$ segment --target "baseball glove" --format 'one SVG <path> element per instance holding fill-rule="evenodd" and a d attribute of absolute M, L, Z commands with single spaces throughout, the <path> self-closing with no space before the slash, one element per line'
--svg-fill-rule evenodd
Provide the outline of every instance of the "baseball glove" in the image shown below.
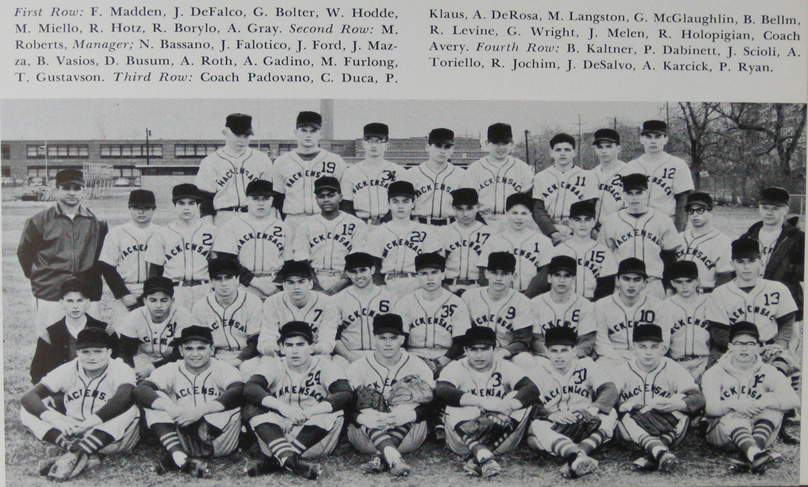
<path fill-rule="evenodd" d="M 55 481 L 64 481 L 72 479 L 82 472 L 86 468 L 88 461 L 88 457 L 84 452 L 79 453 L 67 452 L 56 460 L 51 467 L 47 475 L 47 479 Z"/>
<path fill-rule="evenodd" d="M 370 386 L 363 386 L 357 389 L 357 399 L 356 408 L 360 411 L 364 409 L 371 408 L 378 411 L 385 412 L 389 412 L 388 406 L 381 392 Z"/>
<path fill-rule="evenodd" d="M 678 419 L 671 413 L 659 411 L 660 410 L 651 409 L 644 413 L 640 412 L 642 409 L 636 409 L 630 413 L 631 418 L 643 429 L 650 434 L 654 436 L 660 436 L 666 433 L 675 431 L 678 424 Z"/>
<path fill-rule="evenodd" d="M 432 401 L 433 397 L 433 391 L 430 385 L 425 381 L 416 375 L 408 375 L 395 383 L 391 388 L 389 403 L 390 407 L 402 404 L 423 404 Z"/>
<path fill-rule="evenodd" d="M 551 429 L 570 438 L 573 442 L 578 443 L 592 434 L 597 431 L 601 424 L 601 419 L 585 410 L 580 410 L 573 413 L 579 420 L 572 424 L 555 423 Z"/>
<path fill-rule="evenodd" d="M 490 445 L 495 443 L 506 435 L 512 433 L 514 428 L 511 419 L 507 416 L 501 413 L 491 412 L 487 412 L 474 419 L 458 424 L 455 430 L 465 435 L 472 440 L 476 440 L 485 445 Z"/>

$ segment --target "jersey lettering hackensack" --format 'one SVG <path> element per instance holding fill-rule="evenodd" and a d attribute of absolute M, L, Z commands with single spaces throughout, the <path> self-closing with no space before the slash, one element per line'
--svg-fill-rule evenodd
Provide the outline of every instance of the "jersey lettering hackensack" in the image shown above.
<path fill-rule="evenodd" d="M 498 347 L 508 347 L 513 339 L 513 331 L 523 329 L 532 326 L 535 320 L 533 309 L 529 299 L 515 290 L 508 290 L 500 300 L 494 301 L 488 294 L 488 287 L 468 289 L 461 298 L 468 308 L 472 326 L 483 326 L 493 329 L 497 336 Z"/>
<path fill-rule="evenodd" d="M 698 389 L 691 374 L 684 368 L 673 360 L 663 356 L 660 363 L 654 370 L 647 372 L 642 371 L 633 360 L 622 364 L 615 369 L 611 370 L 609 376 L 613 378 L 619 394 L 618 404 L 643 405 L 651 405 L 661 400 L 667 400 L 676 395 L 682 395 L 689 390 Z"/>
<path fill-rule="evenodd" d="M 622 199 L 623 188 L 621 176 L 626 173 L 624 171 L 627 163 L 620 161 L 614 161 L 614 165 L 607 172 L 601 164 L 590 170 L 591 177 L 594 177 L 596 190 L 594 197 L 598 198 L 596 213 L 596 221 L 601 222 L 608 216 L 616 213 L 624 207 L 624 203 Z"/>
<path fill-rule="evenodd" d="M 211 224 L 200 220 L 197 224 L 189 227 L 173 222 L 157 230 L 146 252 L 146 261 L 153 264 L 163 266 L 163 276 L 175 281 L 188 280 L 208 280 L 208 261 L 217 229 Z"/>
<path fill-rule="evenodd" d="M 624 170 L 624 174 L 632 174 L 636 173 L 645 174 L 649 177 L 648 203 L 650 208 L 656 209 L 662 214 L 673 218 L 676 208 L 675 195 L 694 190 L 694 185 L 690 169 L 685 161 L 669 154 L 665 154 L 665 158 L 661 163 L 650 162 L 645 154 L 629 162 Z"/>
<path fill-rule="evenodd" d="M 112 228 L 105 237 L 99 260 L 115 267 L 117 271 L 126 284 L 141 284 L 147 279 L 146 253 L 154 233 L 158 230 L 158 226 L 152 224 L 142 229 L 131 222 Z"/>
<path fill-rule="evenodd" d="M 722 358 L 717 364 L 706 371 L 702 378 L 702 389 L 709 407 L 714 410 L 721 409 L 730 412 L 729 406 L 717 407 L 711 404 L 715 401 L 723 405 L 725 401 L 759 401 L 773 396 L 781 399 L 795 394 L 791 386 L 791 382 L 785 375 L 772 365 L 764 363 L 759 357 L 753 366 L 744 371 L 732 366 L 728 358 Z"/>
<path fill-rule="evenodd" d="M 537 385 L 542 406 L 552 412 L 565 411 L 576 411 L 584 409 L 592 405 L 596 391 L 605 383 L 613 382 L 613 378 L 590 358 L 576 358 L 572 360 L 566 373 L 559 372 L 546 357 L 533 356 L 530 370 L 526 371 L 528 377 Z"/>
<path fill-rule="evenodd" d="M 347 213 L 342 212 L 333 220 L 327 220 L 321 215 L 316 215 L 308 218 L 299 225 L 296 231 L 294 247 L 294 260 L 309 260 L 314 269 L 341 271 L 345 268 L 345 256 L 354 251 L 367 239 L 367 225 L 360 219 Z"/>
<path fill-rule="evenodd" d="M 247 214 L 238 214 L 233 218 L 228 219 L 221 227 L 214 241 L 213 252 L 223 252 L 237 255 L 240 263 L 246 268 L 257 275 L 267 274 L 277 272 L 282 266 L 284 261 L 292 258 L 292 242 L 293 238 L 289 226 L 279 219 L 270 216 L 259 220 Z"/>
<path fill-rule="evenodd" d="M 199 170 L 194 182 L 197 187 L 201 190 L 215 193 L 213 203 L 214 209 L 247 206 L 246 187 L 251 181 L 260 180 L 272 181 L 274 172 L 271 159 L 264 153 L 247 147 L 238 157 L 229 153 L 224 146 L 204 158 L 200 163 Z"/>
<path fill-rule="evenodd" d="M 576 260 L 576 271 L 574 293 L 593 300 L 598 278 L 607 276 L 606 272 L 616 272 L 617 268 L 613 252 L 605 244 L 592 240 L 581 241 L 573 238 L 554 246 L 553 256 L 569 256 Z"/>
<path fill-rule="evenodd" d="M 789 290 L 780 282 L 762 279 L 748 292 L 738 288 L 737 279 L 716 288 L 708 298 L 707 307 L 707 319 L 713 322 L 727 325 L 731 325 L 739 321 L 746 321 L 756 324 L 760 337 L 760 341 L 767 342 L 776 336 L 778 332 L 777 319 L 797 311 L 797 307 Z"/>
<path fill-rule="evenodd" d="M 543 345 L 545 333 L 551 328 L 560 327 L 566 327 L 574 329 L 579 337 L 595 332 L 596 328 L 593 303 L 579 295 L 573 294 L 565 302 L 557 303 L 551 298 L 551 291 L 530 299 L 534 310 L 535 321 L 533 325 L 534 344 L 537 337 Z M 537 353 L 540 349 L 533 348 Z"/>
<path fill-rule="evenodd" d="M 475 221 L 470 227 L 462 227 L 456 222 L 444 227 L 442 238 L 443 245 L 446 255 L 446 279 L 471 279 L 475 280 L 479 278 L 479 270 L 477 266 L 483 247 L 492 236 L 493 230 L 488 226 L 480 222 Z"/>
<path fill-rule="evenodd" d="M 378 314 L 391 313 L 398 298 L 385 288 L 374 285 L 372 291 L 367 293 L 350 286 L 334 296 L 334 300 L 339 309 L 341 317 L 338 335 L 344 346 L 350 350 L 373 350 L 375 342 L 373 332 L 373 319 Z"/>
<path fill-rule="evenodd" d="M 347 370 L 348 380 L 353 390 L 365 386 L 371 387 L 382 393 L 385 399 L 389 401 L 392 386 L 398 381 L 410 375 L 415 375 L 422 379 L 434 389 L 435 385 L 432 372 L 423 360 L 402 349 L 401 356 L 396 364 L 389 368 L 377 361 L 374 353 L 368 354 L 352 363 Z"/>
<path fill-rule="evenodd" d="M 671 340 L 668 355 L 672 358 L 677 359 L 687 356 L 709 356 L 709 346 L 710 342 L 709 323 L 706 318 L 707 297 L 703 295 L 695 295 L 686 300 L 679 295 L 675 295 L 663 301 L 663 308 L 662 319 L 670 324 Z"/>
<path fill-rule="evenodd" d="M 573 166 L 565 172 L 561 172 L 553 165 L 535 174 L 533 182 L 533 199 L 544 201 L 544 207 L 554 223 L 561 223 L 568 220 L 571 205 L 576 202 L 587 200 L 597 197 L 596 188 L 596 179 L 588 171 L 577 166 Z"/>
<path fill-rule="evenodd" d="M 237 295 L 234 301 L 228 306 L 222 306 L 217 301 L 214 292 L 194 304 L 192 314 L 199 324 L 211 329 L 216 356 L 225 360 L 246 347 L 248 339 L 256 337 L 260 332 L 264 320 L 261 309 L 262 303 L 256 296 L 241 289 L 237 289 Z"/>
<path fill-rule="evenodd" d="M 551 240 L 540 232 L 533 230 L 526 230 L 517 234 L 506 232 L 493 235 L 483 248 L 477 263 L 478 267 L 486 268 L 490 253 L 497 252 L 510 252 L 516 257 L 516 277 L 514 281 L 514 288 L 521 291 L 527 289 L 532 279 L 538 274 L 538 270 L 549 263 L 553 255 L 553 245 Z"/>
<path fill-rule="evenodd" d="M 148 357 L 152 363 L 171 355 L 173 351 L 172 343 L 175 338 L 179 336 L 182 330 L 187 327 L 197 323 L 189 312 L 174 305 L 168 314 L 161 323 L 155 323 L 146 307 L 142 307 L 129 312 L 117 328 L 117 334 L 139 340 L 141 344 L 139 348 L 140 353 Z"/>
<path fill-rule="evenodd" d="M 681 233 L 683 245 L 677 252 L 677 259 L 696 262 L 701 288 L 715 288 L 717 273 L 729 273 L 734 270 L 731 263 L 731 239 L 716 229 L 701 236 L 695 237 L 691 228 Z"/>
<path fill-rule="evenodd" d="M 482 371 L 477 371 L 468 364 L 468 358 L 463 358 L 459 360 L 450 362 L 441 372 L 438 380 L 448 382 L 465 393 L 480 397 L 493 397 L 503 400 L 526 375 L 522 369 L 509 361 L 498 358 L 494 359 L 489 369 Z"/>
<path fill-rule="evenodd" d="M 377 163 L 364 160 L 351 166 L 346 169 L 341 182 L 343 197 L 346 201 L 352 201 L 357 216 L 361 218 L 378 218 L 385 215 L 389 210 L 387 189 L 390 183 L 395 182 L 406 169 L 387 160 L 383 160 Z"/>
<path fill-rule="evenodd" d="M 312 356 L 309 365 L 305 370 L 295 371 L 288 365 L 285 358 L 266 356 L 261 358 L 260 362 L 253 375 L 263 377 L 268 383 L 267 391 L 275 398 L 302 409 L 309 408 L 325 400 L 329 393 L 329 389 L 335 381 L 347 379 L 344 370 L 334 365 L 326 356 Z"/>
<path fill-rule="evenodd" d="M 502 215 L 506 213 L 506 198 L 515 193 L 527 193 L 532 189 L 534 174 L 532 168 L 521 160 L 508 155 L 503 163 L 494 162 L 491 157 L 486 156 L 469 165 L 466 171 L 469 186 L 478 192 L 481 212 Z"/>
<path fill-rule="evenodd" d="M 412 182 L 416 192 L 414 216 L 441 219 L 453 217 L 455 213 L 452 204 L 453 199 L 451 195 L 452 191 L 469 186 L 465 169 L 461 168 L 450 163 L 439 172 L 435 172 L 428 167 L 428 162 L 424 162 L 415 167 L 411 167 L 399 175 L 400 180 Z"/>
<path fill-rule="evenodd" d="M 371 230 L 365 243 L 360 250 L 374 256 L 382 259 L 381 273 L 415 273 L 415 256 L 424 253 L 434 252 L 442 250 L 440 228 L 411 221 L 404 226 L 394 225 L 390 223 L 386 223 Z"/>
<path fill-rule="evenodd" d="M 282 211 L 285 215 L 314 215 L 320 213 L 314 194 L 314 182 L 319 178 L 325 176 L 331 176 L 341 180 L 347 165 L 341 157 L 321 148 L 319 152 L 313 159 L 308 161 L 304 160 L 294 151 L 287 152 L 276 159 L 274 167 L 275 171 L 275 178 L 273 182 L 273 189 L 277 192 L 285 195 Z"/>
<path fill-rule="evenodd" d="M 595 304 L 595 318 L 597 330 L 596 347 L 597 356 L 619 361 L 631 360 L 632 352 L 628 349 L 633 343 L 633 328 L 645 324 L 656 324 L 662 328 L 664 342 L 668 344 L 670 340 L 670 332 L 669 323 L 662 319 L 662 314 L 664 310 L 662 301 L 651 296 L 644 295 L 640 297 L 633 306 L 626 305 L 618 293 L 599 299 Z"/>
<path fill-rule="evenodd" d="M 165 393 L 180 406 L 194 408 L 213 401 L 220 397 L 227 388 L 233 384 L 242 381 L 241 375 L 236 368 L 216 358 L 212 358 L 209 367 L 197 375 L 187 369 L 184 360 L 180 360 L 166 364 L 154 370 L 147 380 L 157 386 L 159 390 Z"/>
<path fill-rule="evenodd" d="M 470 326 L 470 317 L 466 305 L 459 297 L 445 289 L 440 289 L 440 294 L 436 299 L 427 300 L 424 290 L 420 289 L 401 298 L 394 309 L 394 313 L 401 316 L 404 324 L 404 330 L 409 334 L 407 343 L 410 351 L 423 358 L 435 358 L 443 355 L 451 347 L 453 338 L 464 335 L 466 331 Z"/>
<path fill-rule="evenodd" d="M 286 292 L 279 292 L 270 297 L 264 302 L 263 307 L 265 321 L 260 333 L 258 344 L 258 350 L 261 354 L 268 355 L 276 354 L 279 349 L 277 341 L 280 335 L 280 328 L 285 324 L 292 321 L 303 321 L 310 325 L 314 334 L 315 353 L 331 354 L 334 348 L 340 317 L 338 307 L 333 298 L 317 291 L 310 291 L 307 303 L 301 308 L 295 305 L 288 296 Z"/>
<path fill-rule="evenodd" d="M 81 420 L 85 420 L 94 414 L 110 400 L 121 385 L 127 384 L 136 385 L 135 371 L 127 365 L 120 359 L 110 359 L 108 366 L 101 374 L 93 378 L 88 377 L 77 358 L 58 367 L 42 378 L 40 382 L 51 392 L 55 394 L 63 393 L 65 410 L 68 417 Z"/>

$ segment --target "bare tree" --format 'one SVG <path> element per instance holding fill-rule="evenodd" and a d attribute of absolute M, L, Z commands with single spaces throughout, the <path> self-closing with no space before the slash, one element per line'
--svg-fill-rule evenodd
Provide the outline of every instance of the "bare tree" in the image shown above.
<path fill-rule="evenodd" d="M 700 188 L 702 170 L 709 169 L 710 163 L 715 157 L 715 150 L 720 147 L 724 139 L 720 124 L 722 116 L 719 110 L 720 103 L 706 103 L 680 102 L 681 119 L 684 124 L 686 149 L 691 161 L 691 170 L 696 188 Z"/>

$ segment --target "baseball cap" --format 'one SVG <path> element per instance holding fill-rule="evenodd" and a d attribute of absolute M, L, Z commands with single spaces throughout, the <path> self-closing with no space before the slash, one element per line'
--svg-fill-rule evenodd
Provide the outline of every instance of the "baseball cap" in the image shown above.
<path fill-rule="evenodd" d="M 455 190 L 450 193 L 452 197 L 452 206 L 468 205 L 471 206 L 479 204 L 479 198 L 478 194 L 476 190 L 472 188 L 460 188 Z"/>
<path fill-rule="evenodd" d="M 552 148 L 556 145 L 560 143 L 567 143 L 571 144 L 574 149 L 576 145 L 575 138 L 568 134 L 564 133 L 560 133 L 552 137 L 549 143 L 550 147 Z"/>
<path fill-rule="evenodd" d="M 609 142 L 614 143 L 620 145 L 620 137 L 618 132 L 612 129 L 604 128 L 606 129 L 600 129 L 595 131 L 593 145 L 594 145 L 600 142 Z"/>
<path fill-rule="evenodd" d="M 156 208 L 156 203 L 155 196 L 153 192 L 148 190 L 137 189 L 130 192 L 128 203 L 128 207 L 132 207 L 141 208 L 139 207 Z"/>
<path fill-rule="evenodd" d="M 416 271 L 428 268 L 433 268 L 445 271 L 446 259 L 437 252 L 433 252 L 431 253 L 423 253 L 415 256 L 415 267 Z"/>
<path fill-rule="evenodd" d="M 323 176 L 315 180 L 314 187 L 314 192 L 315 194 L 322 190 L 333 190 L 341 193 L 341 187 L 340 183 L 338 179 L 332 176 Z"/>
<path fill-rule="evenodd" d="M 172 190 L 172 202 L 175 203 L 179 200 L 184 198 L 188 198 L 193 199 L 198 201 L 201 195 L 200 194 L 197 186 L 193 184 L 187 183 L 183 183 L 174 186 Z"/>
<path fill-rule="evenodd" d="M 686 208 L 697 207 L 713 208 L 713 201 L 711 197 L 708 193 L 704 192 L 693 192 L 688 194 L 686 202 Z"/>
<path fill-rule="evenodd" d="M 641 260 L 633 257 L 622 260 L 619 264 L 618 269 L 616 275 L 618 276 L 626 274 L 638 274 L 644 277 L 647 277 L 646 268 L 646 264 Z"/>
<path fill-rule="evenodd" d="M 362 268 L 364 267 L 369 268 L 375 265 L 375 258 L 371 255 L 367 253 L 361 252 L 356 252 L 345 255 L 345 270 L 347 271 L 353 269 Z"/>
<path fill-rule="evenodd" d="M 507 197 L 506 202 L 506 211 L 508 211 L 514 207 L 518 205 L 522 205 L 532 211 L 533 206 L 533 202 L 531 196 L 525 193 L 515 193 Z"/>
<path fill-rule="evenodd" d="M 554 326 L 546 330 L 545 335 L 545 346 L 548 347 L 555 345 L 562 345 L 575 346 L 577 342 L 577 333 L 575 329 L 567 326 Z"/>
<path fill-rule="evenodd" d="M 311 266 L 307 261 L 297 260 L 286 260 L 278 273 L 278 277 L 282 280 L 292 277 L 304 277 L 308 279 L 312 279 L 312 270 Z"/>
<path fill-rule="evenodd" d="M 658 120 L 649 120 L 642 123 L 641 135 L 644 135 L 648 133 L 657 133 L 667 135 L 667 126 L 666 122 Z"/>
<path fill-rule="evenodd" d="M 62 298 L 67 294 L 71 292 L 77 292 L 81 294 L 85 297 L 88 295 L 88 287 L 87 283 L 83 280 L 79 278 L 70 278 L 63 282 L 60 287 L 60 298 Z"/>
<path fill-rule="evenodd" d="M 391 313 L 387 314 L 379 314 L 373 317 L 373 334 L 378 335 L 386 333 L 392 333 L 398 335 L 406 335 L 403 328 L 403 321 L 400 315 Z"/>
<path fill-rule="evenodd" d="M 788 206 L 789 199 L 789 195 L 788 191 L 780 187 L 769 187 L 761 190 L 761 197 L 758 204 L 768 204 L 780 206 Z"/>
<path fill-rule="evenodd" d="M 227 115 L 225 126 L 231 130 L 236 135 L 253 135 L 254 133 L 252 127 L 252 117 L 249 115 L 238 113 Z"/>
<path fill-rule="evenodd" d="M 179 345 L 194 340 L 202 341 L 209 344 L 213 343 L 212 333 L 210 329 L 206 327 L 197 325 L 193 325 L 183 329 L 180 336 L 176 341 Z"/>
<path fill-rule="evenodd" d="M 389 184 L 388 189 L 388 199 L 395 197 L 402 196 L 412 198 L 414 198 L 416 194 L 414 186 L 410 182 L 406 181 L 396 181 Z"/>
<path fill-rule="evenodd" d="M 93 348 L 112 348 L 111 337 L 103 329 L 96 327 L 88 327 L 79 332 L 76 341 L 76 349 Z"/>
<path fill-rule="evenodd" d="M 432 145 L 443 144 L 454 144 L 454 133 L 452 130 L 445 128 L 437 128 L 430 131 L 428 138 L 428 144 Z"/>
<path fill-rule="evenodd" d="M 275 195 L 272 182 L 265 180 L 254 180 L 247 184 L 245 191 L 246 196 L 271 196 Z"/>
<path fill-rule="evenodd" d="M 280 330 L 280 336 L 277 342 L 281 343 L 288 338 L 299 336 L 304 338 L 310 344 L 312 344 L 314 340 L 314 335 L 310 325 L 308 323 L 301 321 L 290 321 L 283 325 Z"/>
<path fill-rule="evenodd" d="M 745 334 L 753 336 L 759 340 L 760 337 L 758 329 L 756 325 L 750 322 L 746 321 L 740 321 L 733 324 L 729 326 L 729 341 L 731 342 L 738 335 Z"/>
<path fill-rule="evenodd" d="M 551 275 L 562 270 L 569 272 L 574 277 L 577 273 L 577 264 L 576 259 L 565 255 L 560 255 L 552 258 L 548 266 L 548 273 Z"/>
<path fill-rule="evenodd" d="M 699 277 L 698 268 L 695 262 L 691 261 L 680 260 L 670 265 L 668 272 L 669 277 L 671 280 L 683 278 L 696 279 Z"/>
<path fill-rule="evenodd" d="M 150 277 L 144 282 L 142 295 L 145 297 L 158 292 L 162 292 L 172 297 L 174 293 L 174 285 L 172 280 L 166 277 Z"/>
<path fill-rule="evenodd" d="M 311 111 L 301 111 L 298 115 L 296 121 L 296 129 L 305 126 L 310 126 L 319 129 L 322 127 L 322 117 L 319 113 Z"/>
<path fill-rule="evenodd" d="M 731 258 L 734 260 L 745 258 L 750 258 L 755 259 L 760 257 L 760 250 L 758 241 L 748 238 L 742 238 L 732 242 L 731 247 Z"/>
<path fill-rule="evenodd" d="M 55 179 L 57 187 L 64 185 L 73 184 L 83 186 L 85 184 L 82 171 L 77 169 L 65 169 L 57 172 Z"/>
<path fill-rule="evenodd" d="M 382 139 L 387 140 L 389 136 L 389 128 L 387 124 L 381 123 L 370 123 L 365 125 L 363 129 L 363 138 L 377 137 Z"/>
<path fill-rule="evenodd" d="M 496 348 L 497 342 L 496 332 L 492 329 L 484 326 L 472 326 L 466 330 L 466 333 L 461 338 L 462 346 L 469 347 L 476 345 L 487 345 Z"/>
<path fill-rule="evenodd" d="M 659 342 L 663 342 L 662 331 L 660 325 L 650 324 L 643 324 L 634 328 L 632 337 L 634 342 L 650 341 Z"/>
<path fill-rule="evenodd" d="M 493 252 L 489 254 L 486 269 L 490 271 L 498 270 L 509 273 L 515 272 L 516 266 L 516 260 L 514 255 L 508 252 Z"/>
<path fill-rule="evenodd" d="M 648 190 L 648 176 L 644 174 L 638 173 L 632 173 L 634 174 L 623 175 L 621 179 L 624 191 L 635 190 Z"/>
<path fill-rule="evenodd" d="M 590 201 L 586 200 L 587 201 L 579 201 L 572 204 L 570 208 L 570 219 L 575 218 L 583 216 L 588 216 L 594 218 L 596 215 L 596 208 L 595 204 Z"/>
<path fill-rule="evenodd" d="M 496 123 L 489 126 L 487 130 L 487 140 L 491 143 L 509 143 L 513 141 L 512 127 L 508 124 L 504 123 Z"/>
<path fill-rule="evenodd" d="M 231 276 L 239 276 L 241 272 L 241 267 L 237 259 L 226 257 L 217 257 L 208 262 L 208 272 L 210 277 L 213 278 L 220 275 Z"/>

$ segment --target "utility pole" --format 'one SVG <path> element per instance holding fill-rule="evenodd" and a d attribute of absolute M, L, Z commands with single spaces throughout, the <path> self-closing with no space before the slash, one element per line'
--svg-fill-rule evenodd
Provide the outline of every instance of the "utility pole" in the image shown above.
<path fill-rule="evenodd" d="M 148 128 L 145 129 L 146 133 L 146 165 L 150 165 L 150 145 L 149 141 L 150 131 Z"/>
<path fill-rule="evenodd" d="M 529 140 L 528 138 L 529 134 L 529 130 L 525 130 L 524 132 L 525 136 L 525 161 L 529 166 L 530 164 L 529 151 Z"/>
<path fill-rule="evenodd" d="M 582 115 L 578 114 L 578 151 L 576 151 L 577 160 L 577 164 L 580 168 L 581 166 L 581 152 L 580 147 L 582 144 L 582 127 L 581 116 Z"/>

